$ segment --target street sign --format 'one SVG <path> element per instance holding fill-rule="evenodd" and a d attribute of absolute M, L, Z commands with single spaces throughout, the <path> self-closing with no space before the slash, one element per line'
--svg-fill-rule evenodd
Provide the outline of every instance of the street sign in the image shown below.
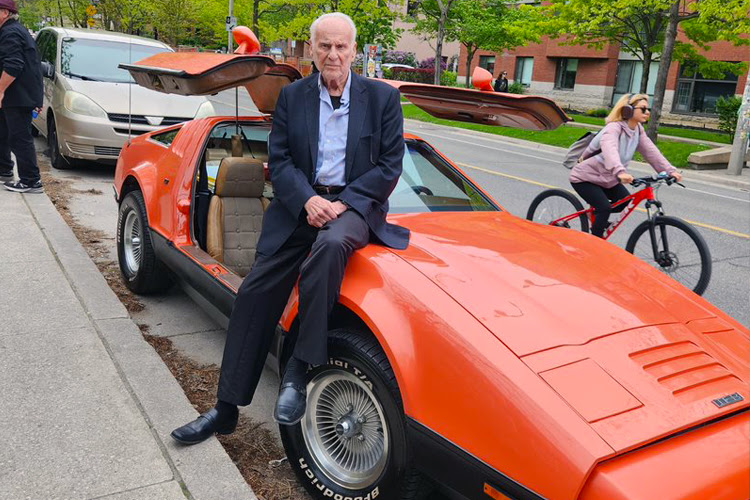
<path fill-rule="evenodd" d="M 96 23 L 95 19 L 91 18 L 90 17 L 87 21 L 88 26 L 93 28 Z"/>
<path fill-rule="evenodd" d="M 95 6 L 94 5 L 90 5 L 86 7 L 86 12 L 89 17 L 94 16 L 97 12 L 97 10 Z"/>
<path fill-rule="evenodd" d="M 233 28 L 237 26 L 237 18 L 234 16 L 227 16 L 226 19 L 226 31 L 232 31 Z"/>

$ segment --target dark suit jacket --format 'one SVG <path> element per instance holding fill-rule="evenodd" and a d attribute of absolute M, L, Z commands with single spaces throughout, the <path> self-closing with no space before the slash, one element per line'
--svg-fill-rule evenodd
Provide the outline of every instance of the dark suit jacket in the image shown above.
<path fill-rule="evenodd" d="M 337 196 L 365 219 L 376 240 L 387 246 L 398 249 L 407 248 L 410 232 L 405 228 L 389 224 L 385 220 L 388 209 L 387 199 L 395 187 L 402 170 L 402 161 L 404 153 L 403 120 L 399 91 L 387 84 L 352 74 L 345 166 L 346 170 L 346 188 Z M 319 101 L 318 74 L 313 74 L 284 88 L 278 99 L 269 140 L 269 168 L 274 189 L 274 198 L 264 217 L 263 227 L 257 249 L 263 255 L 273 255 L 290 236 L 304 215 L 304 205 L 308 199 L 316 194 L 312 187 L 317 159 L 319 127 Z"/>

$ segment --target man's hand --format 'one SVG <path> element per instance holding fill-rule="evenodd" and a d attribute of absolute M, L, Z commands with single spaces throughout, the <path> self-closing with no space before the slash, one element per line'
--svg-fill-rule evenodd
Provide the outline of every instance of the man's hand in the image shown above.
<path fill-rule="evenodd" d="M 2 103 L 4 96 L 4 92 L 0 92 L 0 110 L 2 107 Z"/>
<path fill-rule="evenodd" d="M 343 213 L 348 209 L 347 205 L 340 201 L 334 201 L 333 203 L 332 201 L 332 206 L 336 212 L 337 216 L 342 214 Z"/>
<path fill-rule="evenodd" d="M 679 172 L 675 170 L 670 174 L 677 182 L 681 182 L 683 178 L 682 174 Z"/>
<path fill-rule="evenodd" d="M 627 173 L 624 172 L 617 175 L 618 178 L 622 184 L 630 184 L 633 182 L 634 178 L 633 176 Z"/>
<path fill-rule="evenodd" d="M 316 195 L 313 196 L 305 203 L 304 208 L 307 213 L 307 222 L 312 226 L 319 228 L 329 221 L 338 217 L 339 211 L 338 213 L 333 203 L 320 196 Z"/>

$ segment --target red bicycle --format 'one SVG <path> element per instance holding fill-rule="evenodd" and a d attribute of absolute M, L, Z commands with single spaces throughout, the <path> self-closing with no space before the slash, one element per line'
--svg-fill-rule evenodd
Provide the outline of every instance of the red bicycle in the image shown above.
<path fill-rule="evenodd" d="M 712 272 L 712 263 L 709 248 L 702 236 L 692 225 L 678 218 L 664 215 L 662 205 L 657 196 L 658 188 L 662 185 L 680 184 L 672 176 L 661 175 L 636 178 L 632 183 L 633 187 L 645 186 L 641 189 L 613 204 L 613 216 L 620 216 L 605 230 L 604 239 L 608 239 L 641 202 L 645 202 L 647 219 L 637 226 L 627 241 L 626 250 L 663 271 L 698 294 L 702 294 L 707 288 Z M 562 189 L 550 189 L 539 194 L 532 202 L 526 218 L 536 222 L 588 232 L 595 219 L 593 207 L 586 209 L 576 196 Z"/>

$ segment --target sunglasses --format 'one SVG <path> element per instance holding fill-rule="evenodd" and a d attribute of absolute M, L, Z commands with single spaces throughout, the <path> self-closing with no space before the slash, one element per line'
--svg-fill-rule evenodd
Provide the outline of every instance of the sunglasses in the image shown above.
<path fill-rule="evenodd" d="M 650 112 L 651 112 L 651 109 L 652 108 L 643 106 L 644 107 L 636 107 L 633 109 L 638 109 L 642 111 L 643 113 Z"/>

